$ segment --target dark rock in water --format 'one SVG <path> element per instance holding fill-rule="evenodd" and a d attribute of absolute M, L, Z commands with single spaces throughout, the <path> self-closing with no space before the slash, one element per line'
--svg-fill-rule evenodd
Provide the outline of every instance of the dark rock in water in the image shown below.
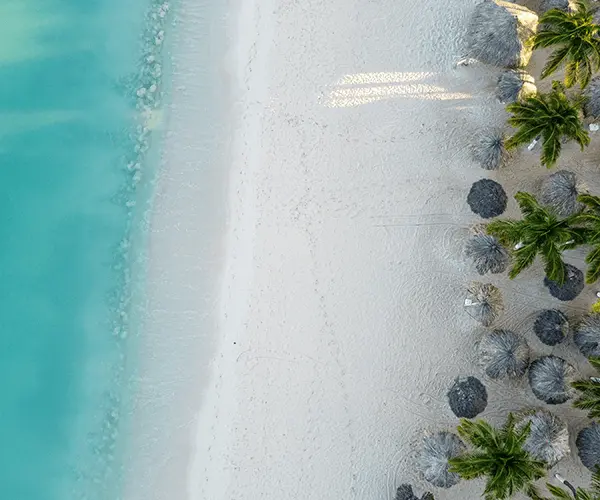
<path fill-rule="evenodd" d="M 490 179 L 481 179 L 473 184 L 467 198 L 467 202 L 473 212 L 479 215 L 483 218 L 491 218 L 501 215 L 506 209 L 508 199 L 505 191 L 500 184 Z"/>
<path fill-rule="evenodd" d="M 576 177 L 574 173 L 564 170 L 560 170 L 546 178 L 542 183 L 540 191 L 540 203 L 554 211 L 559 217 L 566 217 L 581 211 L 584 205 L 577 200 L 578 194 Z"/>
<path fill-rule="evenodd" d="M 551 295 L 556 298 L 562 301 L 570 301 L 575 299 L 580 294 L 583 289 L 585 284 L 583 272 L 574 266 L 565 263 L 566 271 L 566 278 L 563 284 L 558 283 L 545 277 L 544 280 L 544 285 L 548 288 Z"/>
<path fill-rule="evenodd" d="M 571 384 L 575 379 L 575 369 L 563 359 L 555 356 L 550 355 L 542 357 L 532 362 L 529 371 L 529 382 L 534 395 L 539 399 L 549 404 L 560 404 L 564 403 L 572 397 L 573 391 Z"/>
<path fill-rule="evenodd" d="M 523 446 L 524 450 L 528 452 L 533 458 L 546 462 L 551 467 L 553 466 L 570 453 L 569 438 L 569 433 L 566 423 L 555 415 L 545 410 L 539 410 L 524 417 L 517 425 L 518 429 L 530 423 L 530 432 Z"/>
<path fill-rule="evenodd" d="M 460 418 L 473 418 L 485 410 L 488 400 L 487 390 L 483 384 L 475 377 L 470 376 L 468 377 L 460 377 L 456 378 L 454 383 L 447 395 L 450 407 L 454 414 Z"/>
<path fill-rule="evenodd" d="M 578 449 L 579 456 L 584 466 L 594 472 L 600 465 L 600 423 L 592 423 L 589 427 L 585 428 L 579 432 L 576 442 L 576 445 Z"/>
<path fill-rule="evenodd" d="M 488 272 L 495 274 L 504 272 L 508 266 L 510 258 L 507 251 L 494 236 L 483 234 L 477 234 L 470 238 L 467 243 L 465 250 L 465 255 L 473 260 L 477 270 L 480 275 L 484 275 Z"/>
<path fill-rule="evenodd" d="M 439 432 L 433 435 L 425 437 L 423 441 L 423 448 L 418 466 L 419 471 L 423 474 L 424 478 L 434 486 L 444 488 L 449 488 L 460 481 L 460 476 L 455 473 L 449 472 L 449 460 L 465 452 L 466 448 L 460 438 L 454 434 L 447 432 Z"/>
<path fill-rule="evenodd" d="M 499 379 L 507 377 L 520 377 L 524 375 L 529 365 L 530 355 L 530 350 L 528 345 L 523 337 L 511 331 L 505 330 L 495 330 L 484 335 L 479 345 L 479 351 L 480 361 L 485 368 L 486 374 L 493 379 Z"/>
<path fill-rule="evenodd" d="M 569 322 L 567 316 L 562 312 L 553 308 L 552 310 L 545 310 L 540 313 L 537 318 L 534 325 L 534 331 L 541 342 L 547 345 L 552 346 L 563 342 L 569 332 Z"/>
<path fill-rule="evenodd" d="M 600 357 L 600 314 L 593 313 L 583 317 L 583 319 L 577 327 L 576 333 L 574 335 L 574 341 L 584 356 L 589 357 Z"/>

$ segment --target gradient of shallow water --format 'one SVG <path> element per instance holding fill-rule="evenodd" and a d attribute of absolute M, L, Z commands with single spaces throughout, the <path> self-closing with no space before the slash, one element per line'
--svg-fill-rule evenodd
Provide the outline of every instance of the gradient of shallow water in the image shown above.
<path fill-rule="evenodd" d="M 13 500 L 115 499 L 118 475 L 112 457 L 119 451 L 118 425 L 125 358 L 123 345 L 127 254 L 123 243 L 128 237 L 131 201 L 135 200 L 136 147 L 140 149 L 139 135 L 135 133 L 136 108 L 135 87 L 148 76 L 141 64 L 145 52 L 142 37 L 151 0 L 3 0 L 0 5 L 0 336 L 0 444 L 0 497 Z"/>

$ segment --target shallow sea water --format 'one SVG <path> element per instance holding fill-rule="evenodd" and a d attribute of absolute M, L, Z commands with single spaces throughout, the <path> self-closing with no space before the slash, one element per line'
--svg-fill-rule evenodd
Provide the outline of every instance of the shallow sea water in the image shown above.
<path fill-rule="evenodd" d="M 15 500 L 117 499 L 119 495 L 119 452 L 122 442 L 119 432 L 127 398 L 128 338 L 132 328 L 128 310 L 131 285 L 130 258 L 139 210 L 146 202 L 144 169 L 155 128 L 159 125 L 162 31 L 169 17 L 165 3 L 146 0 L 5 0 L 0 5 L 0 275 L 0 379 L 3 385 L 0 400 L 0 498 Z"/>

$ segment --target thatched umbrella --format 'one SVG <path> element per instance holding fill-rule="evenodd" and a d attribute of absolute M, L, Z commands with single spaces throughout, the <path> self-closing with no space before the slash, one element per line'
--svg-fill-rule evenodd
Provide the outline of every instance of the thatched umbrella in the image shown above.
<path fill-rule="evenodd" d="M 504 309 L 504 305 L 501 291 L 494 285 L 487 283 L 471 282 L 467 290 L 467 294 L 464 303 L 465 309 L 469 315 L 484 326 L 491 326 L 498 316 Z"/>
<path fill-rule="evenodd" d="M 481 179 L 473 184 L 467 198 L 467 202 L 473 212 L 479 215 L 483 218 L 491 218 L 501 215 L 506 209 L 508 199 L 505 191 L 500 184 L 490 179 Z"/>
<path fill-rule="evenodd" d="M 600 423 L 593 422 L 590 426 L 585 428 L 580 431 L 576 440 L 576 444 L 579 456 L 584 466 L 593 471 L 600 466 Z"/>
<path fill-rule="evenodd" d="M 587 99 L 584 105 L 584 112 L 585 116 L 590 117 L 596 119 L 600 118 L 600 76 L 595 76 L 597 77 L 592 78 L 590 82 L 584 91 L 584 94 Z"/>
<path fill-rule="evenodd" d="M 420 471 L 428 482 L 437 487 L 448 488 L 456 484 L 460 481 L 460 476 L 456 473 L 449 472 L 449 459 L 459 456 L 467 449 L 458 436 L 448 432 L 439 432 L 433 435 L 425 437 L 423 441 L 423 448 L 418 466 Z"/>
<path fill-rule="evenodd" d="M 551 280 L 547 277 L 544 278 L 544 285 L 548 288 L 551 295 L 556 298 L 562 301 L 570 301 L 575 299 L 583 289 L 585 284 L 583 272 L 570 264 L 565 264 L 566 272 L 566 278 L 563 284 Z"/>
<path fill-rule="evenodd" d="M 484 170 L 497 170 L 503 165 L 509 156 L 505 146 L 505 135 L 500 129 L 493 129 L 482 133 L 477 139 L 473 147 L 473 158 Z"/>
<path fill-rule="evenodd" d="M 573 394 L 571 383 L 575 381 L 575 369 L 563 359 L 552 355 L 548 356 L 544 356 L 532 362 L 529 371 L 529 382 L 534 395 L 539 399 L 549 404 L 562 404 L 571 398 Z"/>
<path fill-rule="evenodd" d="M 507 70 L 498 76 L 496 91 L 496 96 L 500 102 L 508 104 L 522 99 L 527 96 L 535 95 L 537 91 L 534 77 L 522 70 Z"/>
<path fill-rule="evenodd" d="M 408 484 L 402 484 L 397 490 L 395 500 L 419 500 L 419 499 L 413 492 L 412 486 Z M 420 500 L 430 500 L 434 500 L 433 496 L 429 491 L 422 496 Z"/>
<path fill-rule="evenodd" d="M 600 314 L 593 313 L 583 317 L 576 329 L 574 336 L 574 341 L 584 356 L 589 357 L 600 357 Z"/>
<path fill-rule="evenodd" d="M 534 324 L 534 331 L 535 333 L 542 343 L 551 346 L 561 343 L 565 339 L 569 332 L 569 321 L 566 315 L 561 311 L 554 309 L 542 311 L 538 316 Z"/>
<path fill-rule="evenodd" d="M 505 271 L 509 264 L 510 257 L 507 251 L 494 236 L 483 234 L 477 234 L 468 239 L 465 249 L 465 255 L 474 261 L 478 274 L 483 275 L 490 271 L 493 274 L 501 273 Z"/>
<path fill-rule="evenodd" d="M 534 458 L 545 462 L 551 467 L 570 454 L 569 437 L 568 427 L 565 422 L 552 413 L 544 410 L 539 410 L 525 415 L 516 426 L 522 427 L 530 423 L 530 432 L 523 446 L 524 449 Z"/>
<path fill-rule="evenodd" d="M 457 377 L 447 394 L 450 407 L 453 413 L 460 418 L 473 418 L 485 410 L 488 400 L 487 390 L 483 384 L 475 377 L 470 376 L 468 377 Z"/>
<path fill-rule="evenodd" d="M 552 9 L 558 9 L 567 12 L 575 12 L 577 9 L 575 4 L 573 0 L 542 0 L 539 9 L 540 14 L 543 14 Z"/>
<path fill-rule="evenodd" d="M 584 207 L 577 199 L 578 194 L 576 177 L 574 173 L 564 170 L 560 170 L 546 178 L 541 185 L 539 201 L 544 205 L 552 209 L 559 217 L 567 217 L 580 211 Z"/>
<path fill-rule="evenodd" d="M 538 17 L 534 12 L 522 6 L 498 0 L 485 0 L 477 5 L 467 31 L 467 57 L 476 59 L 484 63 L 501 67 L 516 68 L 526 66 L 531 56 L 532 50 L 528 42 L 532 35 L 537 31 Z"/>
<path fill-rule="evenodd" d="M 525 339 L 521 336 L 511 331 L 505 330 L 495 330 L 484 335 L 479 345 L 479 354 L 480 362 L 484 367 L 487 375 L 493 379 L 498 379 L 508 377 L 520 377 L 524 375 L 529 365 L 530 355 L 530 349 Z"/>

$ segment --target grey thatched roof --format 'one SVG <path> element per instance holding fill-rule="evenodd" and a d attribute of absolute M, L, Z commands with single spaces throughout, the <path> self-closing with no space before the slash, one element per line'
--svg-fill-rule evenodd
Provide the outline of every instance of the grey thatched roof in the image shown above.
<path fill-rule="evenodd" d="M 450 407 L 453 413 L 460 418 L 473 418 L 485 410 L 487 406 L 488 398 L 487 391 L 484 385 L 475 377 L 470 376 L 468 377 L 457 377 L 447 394 Z"/>
<path fill-rule="evenodd" d="M 516 426 L 520 428 L 530 422 L 530 432 L 523 446 L 524 449 L 534 458 L 546 462 L 550 468 L 570 453 L 569 438 L 569 433 L 566 423 L 552 413 L 544 410 L 539 410 L 523 417 Z"/>
<path fill-rule="evenodd" d="M 501 291 L 494 285 L 488 283 L 470 282 L 464 304 L 465 309 L 469 315 L 484 326 L 491 326 L 504 309 L 504 305 Z"/>
<path fill-rule="evenodd" d="M 490 378 L 497 379 L 508 377 L 520 377 L 524 375 L 529 365 L 530 355 L 530 349 L 525 339 L 521 336 L 511 331 L 505 330 L 495 330 L 484 335 L 481 340 L 479 346 L 479 355 L 480 363 L 484 366 L 486 373 Z"/>
<path fill-rule="evenodd" d="M 496 96 L 500 102 L 508 104 L 537 93 L 537 89 L 534 77 L 522 70 L 507 70 L 498 76 L 496 91 Z"/>
<path fill-rule="evenodd" d="M 467 198 L 467 202 L 473 212 L 479 215 L 483 218 L 492 218 L 500 215 L 505 211 L 508 199 L 505 191 L 500 184 L 490 179 L 481 179 L 473 184 Z"/>
<path fill-rule="evenodd" d="M 478 273 L 482 275 L 488 272 L 495 274 L 504 272 L 508 267 L 510 258 L 507 251 L 494 236 L 483 234 L 477 234 L 468 239 L 465 249 L 465 255 L 473 260 Z"/>
<path fill-rule="evenodd" d="M 584 95 L 585 95 L 587 99 L 584 106 L 584 112 L 586 116 L 590 117 L 595 119 L 600 118 L 600 76 L 595 76 L 590 82 L 584 91 Z"/>
<path fill-rule="evenodd" d="M 590 426 L 580 431 L 576 440 L 576 444 L 579 456 L 584 466 L 593 471 L 595 471 L 597 467 L 600 467 L 600 423 L 592 423 Z"/>
<path fill-rule="evenodd" d="M 565 264 L 566 270 L 566 277 L 565 282 L 561 285 L 547 277 L 544 278 L 544 285 L 548 288 L 551 295 L 556 298 L 562 301 L 570 301 L 575 299 L 580 294 L 583 289 L 585 284 L 583 272 L 570 264 Z"/>
<path fill-rule="evenodd" d="M 571 384 L 575 379 L 575 369 L 563 359 L 556 356 L 551 355 L 549 356 L 544 356 L 532 362 L 529 371 L 529 382 L 534 395 L 539 399 L 549 404 L 561 404 L 570 399 L 573 395 L 573 390 Z"/>
<path fill-rule="evenodd" d="M 560 170 L 544 179 L 541 186 L 540 193 L 540 202 L 544 205 L 551 208 L 558 216 L 565 217 L 570 216 L 582 210 L 583 206 L 577 199 L 578 193 L 576 175 L 572 172 L 564 170 Z"/>
<path fill-rule="evenodd" d="M 551 346 L 558 344 L 564 341 L 570 330 L 569 321 L 566 315 L 562 312 L 555 309 L 541 311 L 534 324 L 534 331 L 535 333 L 542 343 Z"/>
<path fill-rule="evenodd" d="M 418 465 L 419 470 L 427 481 L 435 486 L 443 488 L 448 488 L 458 483 L 461 480 L 458 474 L 449 472 L 449 459 L 459 456 L 467 449 L 458 436 L 448 432 L 439 432 L 433 435 L 425 437 L 423 441 L 423 447 Z"/>
<path fill-rule="evenodd" d="M 574 336 L 574 341 L 584 356 L 589 357 L 600 357 L 600 314 L 593 313 L 583 317 L 576 329 Z"/>
<path fill-rule="evenodd" d="M 501 67 L 516 68 L 526 66 L 531 56 L 532 51 L 530 46 L 527 42 L 533 34 L 537 31 L 538 17 L 534 12 L 522 6 L 498 0 L 485 0 L 476 6 L 467 31 L 467 57 L 473 58 L 487 64 Z"/>
<path fill-rule="evenodd" d="M 473 158 L 484 170 L 497 170 L 503 165 L 509 156 L 505 146 L 505 135 L 500 129 L 491 129 L 480 134 L 473 146 Z"/>
<path fill-rule="evenodd" d="M 419 499 L 414 493 L 411 485 L 407 484 L 402 484 L 397 490 L 395 500 L 419 500 Z M 427 492 L 422 496 L 420 500 L 430 500 L 434 500 L 431 493 Z"/>
<path fill-rule="evenodd" d="M 577 10 L 573 0 L 542 0 L 540 4 L 539 11 L 541 15 L 552 9 L 558 9 L 564 11 L 574 12 Z"/>

